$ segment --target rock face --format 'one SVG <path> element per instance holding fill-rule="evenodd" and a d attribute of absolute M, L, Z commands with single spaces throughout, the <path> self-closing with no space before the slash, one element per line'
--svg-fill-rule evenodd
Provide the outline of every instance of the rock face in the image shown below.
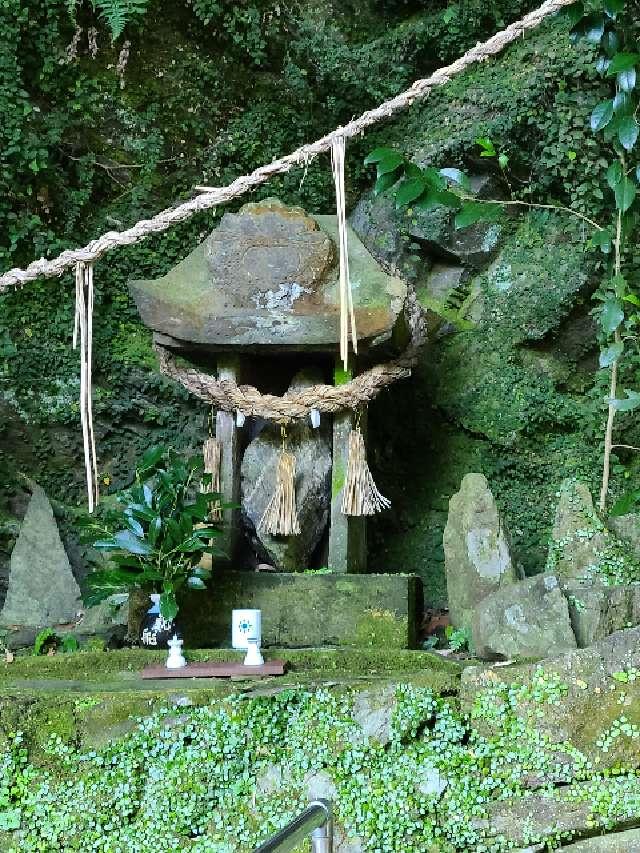
<path fill-rule="evenodd" d="M 518 581 L 521 576 L 511 559 L 507 535 L 492 494 L 483 474 L 471 473 L 464 476 L 459 492 L 452 496 L 449 505 L 449 513 L 443 539 L 448 598 L 452 625 L 470 628 L 473 608 L 489 594 Z"/>
<path fill-rule="evenodd" d="M 597 824 L 594 818 L 594 801 L 597 796 L 621 796 L 618 812 L 612 816 L 606 828 L 628 825 L 633 821 L 637 792 L 632 783 L 621 786 L 604 782 L 600 784 L 575 784 L 560 790 L 537 794 L 524 799 L 499 801 L 488 804 L 488 818 L 474 822 L 476 827 L 485 831 L 489 838 L 496 837 L 506 838 L 512 845 L 523 845 L 554 837 L 590 835 Z M 628 851 L 629 847 L 601 846 L 589 847 L 589 840 L 576 849 L 600 851 L 621 850 Z M 623 798 L 626 791 L 630 800 L 626 804 Z"/>
<path fill-rule="evenodd" d="M 212 350 L 231 347 L 258 350 L 264 348 L 289 352 L 327 350 L 334 351 L 339 341 L 338 306 L 337 228 L 335 215 L 311 217 L 299 208 L 290 208 L 273 199 L 245 205 L 238 214 L 226 213 L 216 231 L 164 277 L 158 279 L 133 281 L 129 285 L 144 324 L 161 335 L 162 342 L 175 348 L 193 349 L 194 345 Z M 352 230 L 348 238 L 350 271 L 359 343 L 364 348 L 390 342 L 394 332 L 403 332 L 406 285 L 398 278 L 385 273 Z"/>
<path fill-rule="evenodd" d="M 378 742 L 383 746 L 387 745 L 391 739 L 391 725 L 393 713 L 396 706 L 396 693 L 394 685 L 380 689 L 362 691 L 357 694 L 354 706 L 354 719 L 361 727 L 366 736 Z"/>
<path fill-rule="evenodd" d="M 553 656 L 576 647 L 576 641 L 572 629 L 566 600 L 554 575 L 546 574 L 533 577 L 505 587 L 485 597 L 475 608 L 472 624 L 472 638 L 474 651 L 478 656 L 488 659 L 541 658 Z"/>
<path fill-rule="evenodd" d="M 244 455 L 241 468 L 242 507 L 253 526 L 270 563 L 279 569 L 290 571 L 301 570 L 309 567 L 309 561 L 325 530 L 328 521 L 331 496 L 331 471 L 332 459 L 331 448 L 322 431 L 300 423 L 289 430 L 288 448 L 296 457 L 296 503 L 301 531 L 299 535 L 288 537 L 274 537 L 258 530 L 259 523 L 275 488 L 278 459 L 283 441 L 276 427 L 268 426 L 251 442 Z M 318 379 L 310 371 L 296 375 L 290 389 L 312 385 Z"/>
<path fill-rule="evenodd" d="M 574 634 L 579 647 L 586 647 L 608 636 L 616 631 L 640 625 L 640 585 L 634 584 L 608 586 L 601 584 L 583 584 L 575 582 L 565 582 L 563 586 L 563 592 L 567 600 Z"/>
<path fill-rule="evenodd" d="M 632 829 L 627 831 L 619 832 L 609 835 L 589 838 L 567 846 L 562 848 L 573 853 L 640 853 L 640 829 Z"/>
<path fill-rule="evenodd" d="M 34 483 L 32 487 L 32 496 L 11 556 L 9 582 L 4 605 L 0 615 L 0 624 L 4 626 L 18 626 L 41 627 L 72 622 L 81 606 L 80 591 L 73 575 L 70 564 L 62 543 L 51 505 L 42 488 Z"/>
<path fill-rule="evenodd" d="M 607 532 L 595 513 L 592 497 L 587 485 L 570 477 L 562 483 L 559 493 L 559 499 L 551 539 L 547 567 L 564 580 L 591 579 L 599 560 L 599 556 L 606 548 L 608 544 Z"/>
<path fill-rule="evenodd" d="M 536 664 L 508 667 L 497 670 L 474 667 L 465 668 L 462 675 L 461 698 L 463 707 L 469 709 L 481 695 L 491 695 L 503 685 L 516 684 L 522 686 L 512 700 L 517 718 L 547 735 L 556 743 L 566 742 L 580 751 L 598 771 L 622 765 L 631 768 L 640 766 L 640 627 L 617 632 L 589 648 L 572 651 Z M 554 700 L 545 704 L 542 711 L 536 696 L 553 692 Z M 500 724 L 497 720 L 487 725 L 489 734 Z M 499 707 L 500 701 L 496 695 L 492 702 Z"/>

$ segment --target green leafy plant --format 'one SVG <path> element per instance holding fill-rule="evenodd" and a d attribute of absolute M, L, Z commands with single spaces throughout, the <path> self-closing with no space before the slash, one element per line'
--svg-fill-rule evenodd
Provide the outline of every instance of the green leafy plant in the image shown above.
<path fill-rule="evenodd" d="M 53 628 L 48 627 L 41 630 L 36 636 L 34 643 L 33 652 L 34 656 L 38 656 L 42 654 L 50 648 L 56 646 L 58 638 Z"/>
<path fill-rule="evenodd" d="M 174 619 L 178 611 L 176 593 L 185 586 L 202 591 L 211 572 L 199 565 L 203 555 L 220 553 L 210 542 L 221 534 L 220 525 L 209 522 L 210 504 L 219 500 L 219 495 L 199 489 L 211 483 L 211 475 L 202 475 L 203 463 L 201 457 L 192 457 L 185 461 L 173 449 L 159 446 L 150 449 L 145 453 L 137 470 L 136 483 L 117 498 L 121 508 L 120 522 L 125 526 L 113 533 L 92 524 L 93 531 L 107 536 L 93 541 L 94 547 L 109 553 L 112 566 L 92 572 L 86 579 L 84 595 L 87 605 L 95 604 L 116 592 L 132 587 L 149 587 L 160 593 L 160 610 L 165 619 Z"/>
<path fill-rule="evenodd" d="M 449 644 L 450 649 L 457 652 L 469 650 L 470 646 L 470 634 L 468 628 L 456 628 L 450 625 L 445 629 L 445 634 Z"/>

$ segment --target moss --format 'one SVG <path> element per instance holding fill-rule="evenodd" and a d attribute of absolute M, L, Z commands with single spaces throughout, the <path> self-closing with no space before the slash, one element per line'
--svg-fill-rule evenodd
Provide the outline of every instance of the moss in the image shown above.
<path fill-rule="evenodd" d="M 386 610 L 368 609 L 358 618 L 354 631 L 353 644 L 359 646 L 370 646 L 382 648 L 400 648 L 406 643 L 407 629 L 406 619 L 399 619 L 394 612 Z"/>
<path fill-rule="evenodd" d="M 101 652 L 80 652 L 49 657 L 18 656 L 12 664 L 0 663 L 0 685 L 7 687 L 19 685 L 30 680 L 63 680 L 81 684 L 126 685 L 147 665 L 165 660 L 165 652 L 139 649 L 124 649 Z M 460 671 L 460 666 L 437 655 L 421 651 L 383 648 L 297 649 L 275 649 L 265 651 L 265 659 L 281 658 L 287 661 L 291 673 L 317 676 L 326 673 L 354 676 L 371 673 L 378 674 L 423 672 L 427 669 L 457 677 Z M 241 661 L 244 653 L 226 649 L 195 649 L 186 651 L 191 661 Z"/>

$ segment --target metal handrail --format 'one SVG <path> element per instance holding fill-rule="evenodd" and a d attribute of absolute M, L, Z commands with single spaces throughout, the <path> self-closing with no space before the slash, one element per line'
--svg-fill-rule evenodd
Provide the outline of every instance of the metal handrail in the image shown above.
<path fill-rule="evenodd" d="M 310 835 L 313 853 L 333 853 L 333 831 L 332 810 L 330 801 L 322 799 L 312 801 L 309 806 L 286 826 L 268 840 L 255 849 L 253 853 L 289 853 Z"/>

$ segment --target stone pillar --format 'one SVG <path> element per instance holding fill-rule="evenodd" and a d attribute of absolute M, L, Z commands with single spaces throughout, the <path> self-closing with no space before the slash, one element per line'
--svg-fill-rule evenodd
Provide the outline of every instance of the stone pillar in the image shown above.
<path fill-rule="evenodd" d="M 240 503 L 241 499 L 240 482 L 241 448 L 240 436 L 236 421 L 235 413 L 230 413 L 218 410 L 216 416 L 216 437 L 221 443 L 220 489 L 223 502 L 235 504 L 237 508 L 224 510 L 224 519 L 223 535 L 215 541 L 226 555 L 215 559 L 216 566 L 235 568 L 234 561 L 236 557 L 240 530 Z M 239 382 L 240 364 L 238 357 L 222 357 L 218 357 L 218 379 Z"/>
<path fill-rule="evenodd" d="M 348 438 L 354 419 L 353 412 L 347 411 L 334 415 L 333 426 L 332 488 L 328 558 L 328 566 L 331 571 L 342 573 L 357 573 L 366 571 L 367 556 L 366 539 L 366 517 L 345 516 L 341 511 L 342 498 L 348 462 Z M 339 368 L 336 371 L 336 384 L 348 381 L 351 377 Z M 361 428 L 366 435 L 366 426 L 365 417 L 361 417 Z"/>

